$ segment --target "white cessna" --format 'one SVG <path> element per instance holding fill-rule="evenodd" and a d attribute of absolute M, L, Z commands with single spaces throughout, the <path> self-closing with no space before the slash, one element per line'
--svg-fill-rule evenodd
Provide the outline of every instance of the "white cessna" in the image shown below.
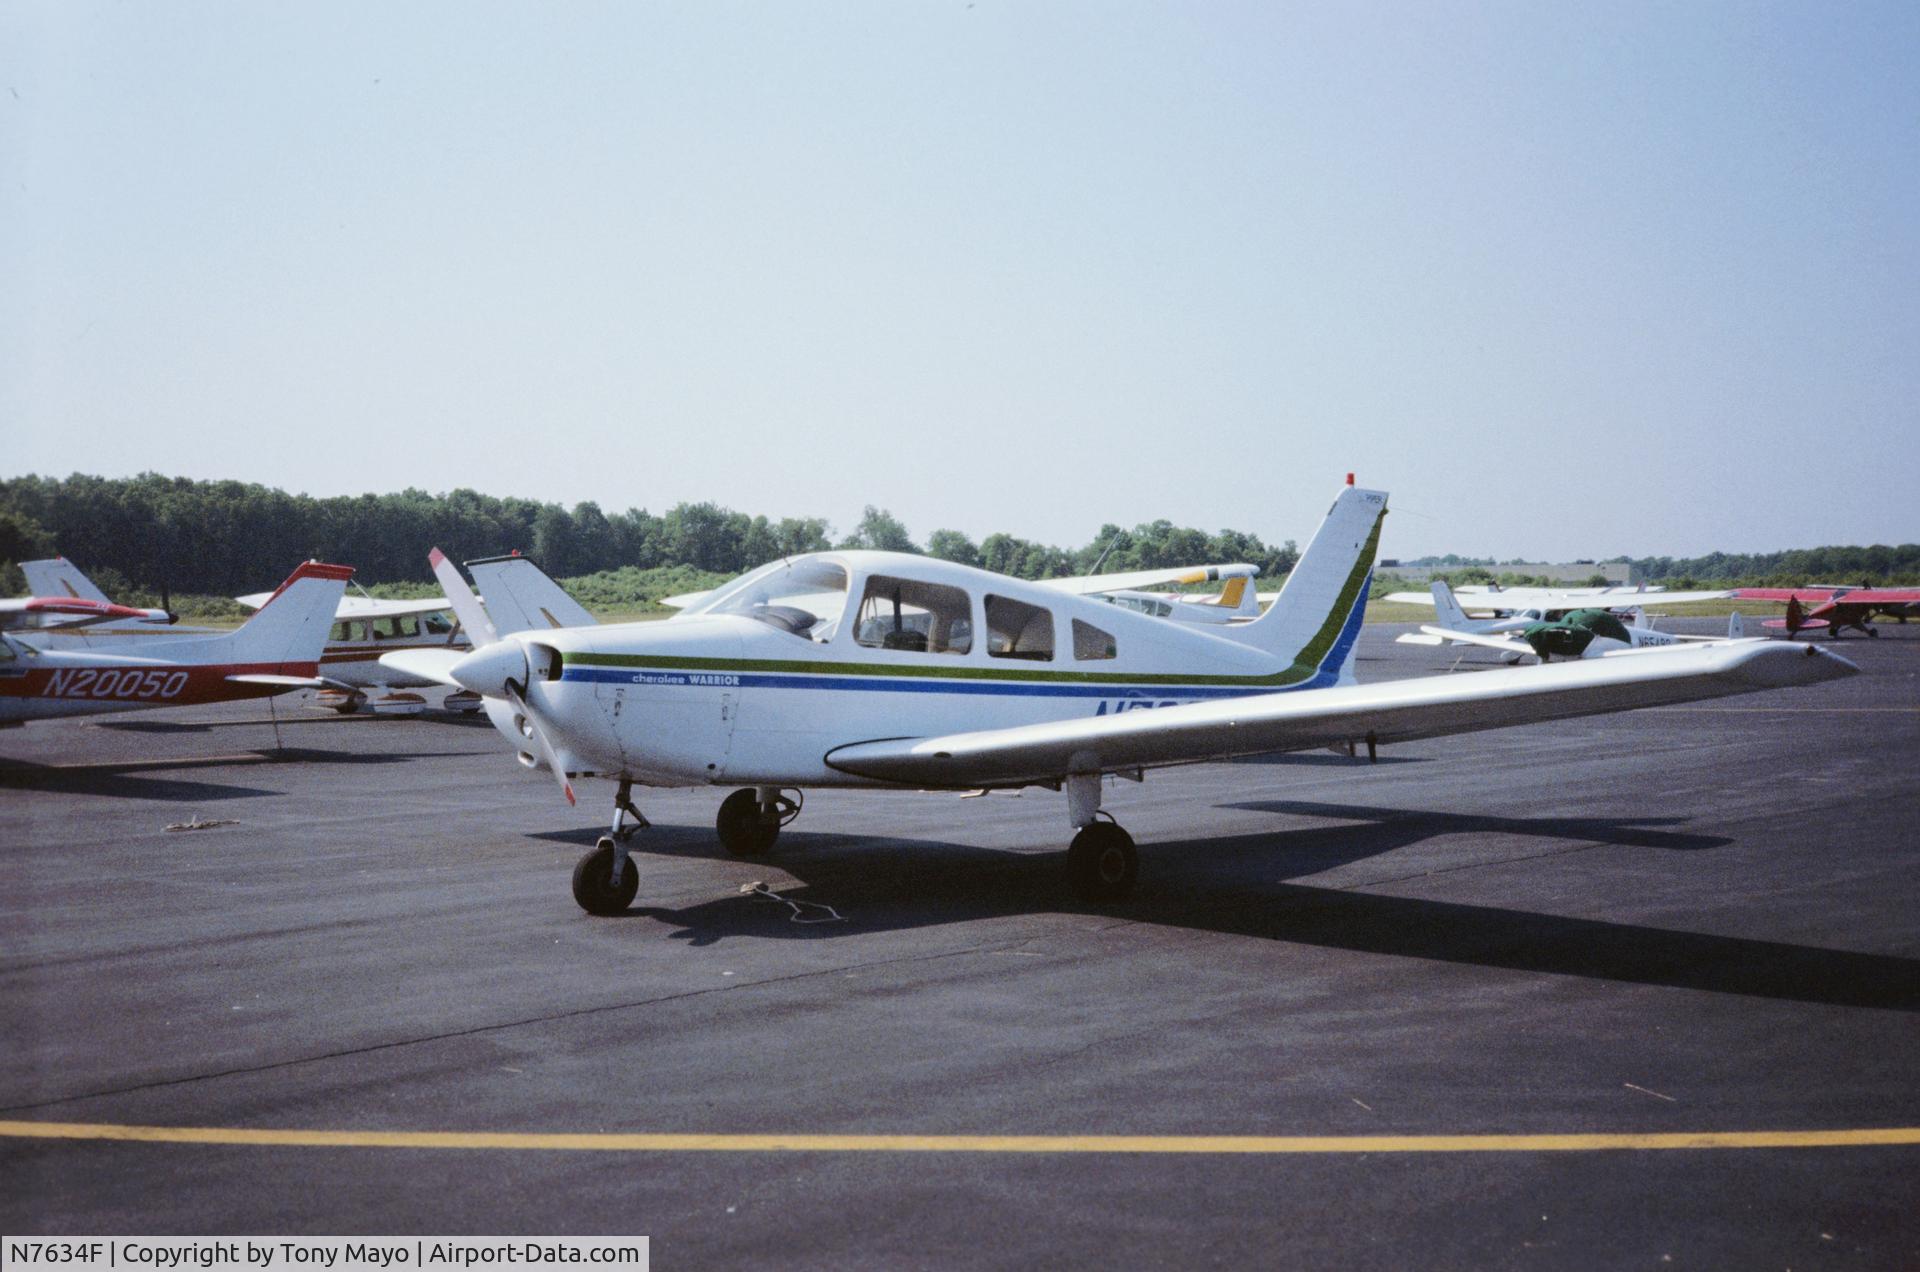
<path fill-rule="evenodd" d="M 1723 643 L 1745 639 L 1742 617 L 1736 612 L 1730 618 L 1727 637 L 1676 634 L 1658 631 L 1647 622 L 1643 611 L 1635 607 L 1624 620 L 1614 612 L 1600 607 L 1573 610 L 1552 621 L 1526 617 L 1480 620 L 1469 618 L 1445 581 L 1430 584 L 1439 622 L 1396 637 L 1399 643 L 1430 645 L 1476 645 L 1506 653 L 1509 664 L 1531 655 L 1546 663 L 1556 655 L 1572 658 L 1595 658 L 1642 651 L 1678 648 L 1689 642 Z"/>
<path fill-rule="evenodd" d="M 1133 840 L 1100 807 L 1104 776 L 1140 777 L 1146 769 L 1254 754 L 1386 743 L 1832 680 L 1856 669 L 1821 648 L 1773 643 L 1698 647 L 1660 658 L 1614 659 L 1370 685 L 1354 684 L 1350 664 L 1388 498 L 1382 492 L 1345 487 L 1273 606 L 1253 623 L 1212 627 L 1171 623 L 989 572 L 914 555 L 836 550 L 774 562 L 719 588 L 678 621 L 527 631 L 499 638 L 453 565 L 435 551 L 433 566 L 477 648 L 465 657 L 422 651 L 386 655 L 393 665 L 483 694 L 489 715 L 529 767 L 545 761 L 570 801 L 575 775 L 617 780 L 613 828 L 573 871 L 574 898 L 594 915 L 624 911 L 639 886 L 629 863 L 633 786 L 738 785 L 719 807 L 718 835 L 732 853 L 765 853 L 798 806 L 784 791 L 808 787 L 959 790 L 1043 786 L 1061 790 L 1074 836 L 1067 871 L 1079 895 L 1094 902 L 1124 898 L 1136 878 Z"/>

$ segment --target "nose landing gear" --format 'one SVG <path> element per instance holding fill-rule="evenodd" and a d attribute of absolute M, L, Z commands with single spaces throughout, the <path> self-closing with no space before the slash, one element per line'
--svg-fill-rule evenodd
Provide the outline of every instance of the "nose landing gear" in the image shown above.
<path fill-rule="evenodd" d="M 638 872 L 629 859 L 628 844 L 634 834 L 650 825 L 631 800 L 631 780 L 621 779 L 616 797 L 614 820 L 609 834 L 599 839 L 595 848 L 578 862 L 572 875 L 572 889 L 575 900 L 589 915 L 608 916 L 620 914 L 628 908 L 637 893 Z M 624 824 L 629 813 L 635 824 Z"/>

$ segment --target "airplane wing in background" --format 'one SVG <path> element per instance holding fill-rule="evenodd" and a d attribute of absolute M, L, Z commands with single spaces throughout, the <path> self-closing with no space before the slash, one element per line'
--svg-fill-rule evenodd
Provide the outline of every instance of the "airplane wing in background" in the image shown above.
<path fill-rule="evenodd" d="M 1466 611 L 1472 614 L 1533 609 L 1554 610 L 1585 608 L 1623 608 L 1628 603 L 1680 604 L 1733 598 L 1737 595 L 1732 590 L 1671 592 L 1600 591 L 1589 589 L 1508 588 L 1497 592 L 1454 588 L 1455 596 Z M 1393 592 L 1380 599 L 1397 603 L 1433 605 L 1430 592 Z M 1754 599 L 1788 599 L 1784 592 L 1778 596 Z M 1809 599 L 1803 591 L 1801 600 Z"/>
<path fill-rule="evenodd" d="M 335 615 L 337 620 L 366 620 L 443 612 L 451 608 L 445 596 L 405 599 L 385 599 L 346 596 L 341 599 Z M 239 603 L 251 609 L 259 609 L 273 596 L 273 592 L 259 592 L 233 598 Z"/>
<path fill-rule="evenodd" d="M 1233 564 L 1168 567 L 1137 571 L 1037 580 L 1039 586 L 1075 595 L 1096 595 L 1110 592 L 1144 590 L 1162 587 L 1218 581 L 1239 577 L 1255 577 L 1259 572 L 1259 565 L 1237 563 Z"/>
<path fill-rule="evenodd" d="M 1743 692 L 1815 683 L 1855 673 L 1854 665 L 1816 646 L 1760 643 L 1681 647 L 1660 658 L 1601 659 L 1288 693 L 1143 710 L 1014 728 L 843 745 L 825 755 L 829 766 L 870 779 L 922 786 L 965 789 L 1058 781 L 1065 775 L 1116 772 L 1373 741 L 1382 744 L 1719 697 Z"/>
<path fill-rule="evenodd" d="M 130 607 L 83 598 L 59 596 L 31 596 L 0 601 L 0 630 L 35 629 L 65 629 L 118 621 L 135 621 L 165 625 L 174 622 L 174 616 L 165 610 Z"/>

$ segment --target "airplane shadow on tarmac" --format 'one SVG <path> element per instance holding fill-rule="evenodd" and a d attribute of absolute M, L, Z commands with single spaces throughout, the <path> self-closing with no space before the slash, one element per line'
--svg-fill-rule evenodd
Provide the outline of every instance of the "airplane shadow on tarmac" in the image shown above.
<path fill-rule="evenodd" d="M 1668 829 L 1678 818 L 1488 816 L 1296 801 L 1264 801 L 1228 806 L 1341 821 L 1345 824 L 1141 844 L 1142 882 L 1129 902 L 1099 910 L 1122 920 L 1375 954 L 1839 1006 L 1920 1012 L 1920 960 L 1289 882 L 1440 836 L 1524 834 L 1563 844 L 1610 844 L 1666 851 L 1694 851 L 1727 845 L 1727 838 Z M 787 831 L 766 862 L 802 881 L 798 887 L 775 885 L 783 898 L 832 906 L 847 923 L 794 923 L 785 908 L 736 894 L 680 909 L 638 905 L 625 917 L 675 925 L 672 936 L 703 947 L 731 938 L 825 940 L 1025 914 L 1087 910 L 1066 894 L 1060 854 L 1015 852 L 951 843 Z M 632 841 L 644 892 L 648 856 L 726 857 L 709 829 L 655 826 Z M 539 836 L 589 846 L 596 831 Z"/>
<path fill-rule="evenodd" d="M 208 768 L 224 769 L 266 767 L 284 763 L 310 763 L 360 766 L 399 763 L 437 756 L 464 755 L 468 752 L 416 752 L 377 754 L 298 748 L 250 751 L 245 754 L 161 760 L 110 761 L 84 764 L 41 765 L 13 760 L 0 765 L 0 790 L 28 790 L 163 802 L 207 802 L 282 795 L 284 791 L 231 784 L 146 776 L 142 774 Z"/>

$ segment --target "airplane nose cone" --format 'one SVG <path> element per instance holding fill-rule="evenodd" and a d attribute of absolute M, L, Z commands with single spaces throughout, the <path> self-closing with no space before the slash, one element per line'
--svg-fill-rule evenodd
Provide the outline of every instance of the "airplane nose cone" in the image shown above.
<path fill-rule="evenodd" d="M 528 676 L 528 666 L 524 648 L 517 642 L 508 640 L 486 646 L 460 659 L 448 669 L 447 675 L 463 688 L 486 697 L 504 698 L 506 681 L 513 680 L 524 685 Z"/>

